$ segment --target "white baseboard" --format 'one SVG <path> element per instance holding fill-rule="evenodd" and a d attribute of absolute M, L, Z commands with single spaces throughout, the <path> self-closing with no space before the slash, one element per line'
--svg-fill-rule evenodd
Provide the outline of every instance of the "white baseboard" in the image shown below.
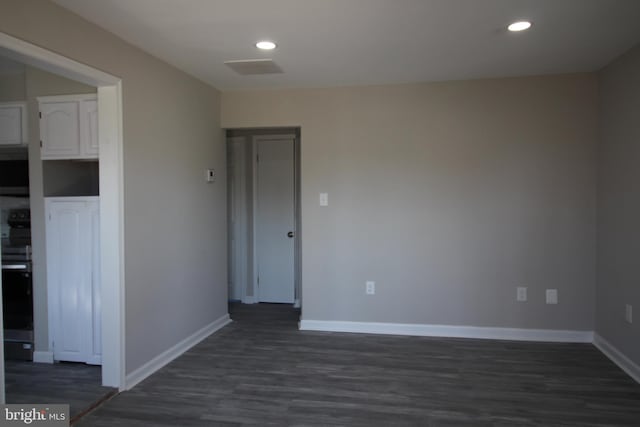
<path fill-rule="evenodd" d="M 632 361 L 613 345 L 596 333 L 594 336 L 593 344 L 605 355 L 619 367 L 635 380 L 636 382 L 640 383 L 640 366 Z"/>
<path fill-rule="evenodd" d="M 42 363 L 53 364 L 54 362 L 53 352 L 45 351 L 34 351 L 33 356 L 33 362 L 36 363 Z"/>
<path fill-rule="evenodd" d="M 246 296 L 242 298 L 242 303 L 245 304 L 254 304 L 258 303 L 258 302 L 255 296 Z"/>
<path fill-rule="evenodd" d="M 505 340 L 586 343 L 591 343 L 593 339 L 593 331 L 529 329 L 441 325 L 363 322 L 335 321 L 300 320 L 299 330 L 380 334 L 444 337 L 486 339 Z"/>
<path fill-rule="evenodd" d="M 226 314 L 209 324 L 152 359 L 132 372 L 126 375 L 125 385 L 125 390 L 129 390 L 142 381 L 157 371 L 212 334 L 231 322 L 228 314 Z"/>

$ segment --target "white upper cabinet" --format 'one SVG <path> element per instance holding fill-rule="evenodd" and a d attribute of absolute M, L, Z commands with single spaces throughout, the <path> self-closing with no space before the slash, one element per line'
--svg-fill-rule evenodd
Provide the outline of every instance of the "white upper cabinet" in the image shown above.
<path fill-rule="evenodd" d="M 45 160 L 60 159 L 87 159 L 98 158 L 97 99 L 95 94 L 87 95 L 73 95 L 42 97 L 38 97 L 40 117 L 41 158 Z"/>
<path fill-rule="evenodd" d="M 0 146 L 18 146 L 27 144 L 27 129 L 26 106 L 26 102 L 13 102 L 9 103 L 0 103 Z"/>
<path fill-rule="evenodd" d="M 66 158 L 79 156 L 80 152 L 79 102 L 45 102 L 40 104 L 40 134 L 42 146 L 42 158 Z"/>
<path fill-rule="evenodd" d="M 86 142 L 84 147 L 86 156 L 96 157 L 97 159 L 99 153 L 98 138 L 98 114 L 97 99 L 86 100 L 81 103 L 81 112 L 80 110 L 81 118 L 80 122 L 81 130 L 81 140 L 87 141 Z"/>

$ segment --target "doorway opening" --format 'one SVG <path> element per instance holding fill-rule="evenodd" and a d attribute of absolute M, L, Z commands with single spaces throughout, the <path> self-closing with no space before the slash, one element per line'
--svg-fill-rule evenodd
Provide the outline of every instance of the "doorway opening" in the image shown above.
<path fill-rule="evenodd" d="M 299 128 L 268 128 L 264 129 L 237 129 L 227 130 L 228 200 L 229 300 L 246 304 L 263 303 L 291 304 L 298 309 L 302 306 L 301 278 L 300 173 L 300 149 L 301 133 Z"/>
<path fill-rule="evenodd" d="M 96 270 L 82 269 L 85 274 L 93 274 L 91 281 L 100 284 L 100 309 L 90 321 L 96 328 L 91 347 L 101 352 L 100 357 L 91 356 L 83 360 L 83 368 L 92 387 L 123 389 L 125 385 L 124 347 L 123 204 L 122 177 L 122 100 L 120 79 L 98 70 L 0 32 L 0 56 L 26 67 L 39 75 L 40 82 L 56 79 L 81 86 L 85 96 L 72 95 L 73 99 L 64 96 L 54 99 L 50 96 L 64 93 L 30 93 L 30 98 L 24 93 L 24 110 L 29 138 L 11 143 L 16 149 L 14 155 L 21 155 L 29 159 L 29 197 L 33 198 L 33 185 L 40 185 L 37 199 L 25 203 L 33 215 L 34 201 L 41 216 L 40 220 L 45 221 L 45 196 L 77 196 L 96 199 L 87 201 L 87 218 L 101 217 L 99 223 L 92 220 L 93 228 L 91 232 L 97 243 L 91 252 L 100 268 Z M 21 356 L 33 360 L 28 364 L 18 365 L 12 361 L 14 370 L 5 374 L 3 324 L 4 316 L 0 316 L 0 364 L 0 403 L 20 403 L 9 393 L 5 394 L 5 383 L 11 381 L 30 380 L 34 384 L 41 383 L 45 371 L 50 367 L 59 365 L 58 372 L 66 371 L 58 380 L 68 383 L 70 365 L 52 363 L 56 359 L 51 343 L 51 323 L 47 265 L 44 253 L 32 264 L 41 269 L 39 274 L 45 289 L 33 302 L 33 343 L 25 342 Z M 53 108 L 40 108 L 44 102 L 52 102 L 60 110 L 85 112 L 87 116 L 86 126 L 79 125 L 78 132 L 91 135 L 87 149 L 96 148 L 92 161 L 87 161 L 85 152 L 72 162 L 65 158 L 60 162 L 43 164 L 38 138 L 41 134 L 42 124 L 38 112 L 52 112 Z M 39 228 L 39 244 L 45 245 L 46 224 Z M 62 397 L 53 395 L 51 399 L 36 399 L 51 402 Z M 35 159 L 41 167 L 34 175 Z M 17 227 L 24 227 L 24 221 L 14 221 Z M 51 181 L 47 176 L 64 177 Z M 57 131 L 70 128 L 56 126 Z M 39 371 L 35 376 L 30 373 L 35 369 Z M 32 388 L 27 388 L 27 392 L 37 392 Z M 4 287 L 4 280 L 0 280 L 0 286 Z M 17 252 L 11 256 L 25 255 Z M 99 199 L 99 207 L 94 203 Z"/>
<path fill-rule="evenodd" d="M 3 320 L 6 400 L 11 403 L 54 401 L 69 403 L 72 418 L 105 396 L 113 393 L 113 389 L 101 386 L 101 344 L 99 256 L 99 165 L 97 137 L 97 88 L 74 81 L 0 56 L 0 70 L 12 70 L 0 72 L 0 118 L 0 133 L 4 136 L 0 145 L 0 224 L 1 229 Z M 68 377 L 74 378 L 73 388 L 69 386 Z"/>

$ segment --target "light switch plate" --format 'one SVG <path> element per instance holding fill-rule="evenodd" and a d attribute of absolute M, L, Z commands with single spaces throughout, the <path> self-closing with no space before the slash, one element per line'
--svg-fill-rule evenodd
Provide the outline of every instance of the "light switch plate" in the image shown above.
<path fill-rule="evenodd" d="M 375 282 L 373 281 L 366 281 L 366 294 L 370 295 L 374 295 L 375 293 Z"/>
<path fill-rule="evenodd" d="M 546 292 L 546 304 L 558 304 L 558 293 L 557 289 L 547 289 Z"/>
<path fill-rule="evenodd" d="M 320 193 L 319 198 L 319 202 L 320 206 L 328 206 L 328 193 Z"/>
<path fill-rule="evenodd" d="M 526 302 L 527 300 L 527 287 L 518 287 L 517 289 L 517 293 L 516 300 L 519 302 Z"/>
<path fill-rule="evenodd" d="M 215 174 L 215 170 L 213 169 L 206 169 L 205 172 L 205 176 L 206 182 L 213 183 L 211 182 L 215 182 L 216 175 Z"/>

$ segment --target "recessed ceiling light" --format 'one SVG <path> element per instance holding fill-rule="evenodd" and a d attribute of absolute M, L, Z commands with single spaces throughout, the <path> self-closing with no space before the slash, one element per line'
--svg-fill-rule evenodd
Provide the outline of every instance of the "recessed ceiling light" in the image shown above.
<path fill-rule="evenodd" d="M 525 30 L 529 29 L 532 25 L 532 23 L 528 21 L 518 21 L 513 23 L 512 23 L 507 27 L 509 31 L 516 32 L 524 31 Z"/>
<path fill-rule="evenodd" d="M 256 47 L 263 50 L 270 50 L 275 49 L 276 45 L 274 42 L 268 41 L 260 41 L 256 43 Z"/>

